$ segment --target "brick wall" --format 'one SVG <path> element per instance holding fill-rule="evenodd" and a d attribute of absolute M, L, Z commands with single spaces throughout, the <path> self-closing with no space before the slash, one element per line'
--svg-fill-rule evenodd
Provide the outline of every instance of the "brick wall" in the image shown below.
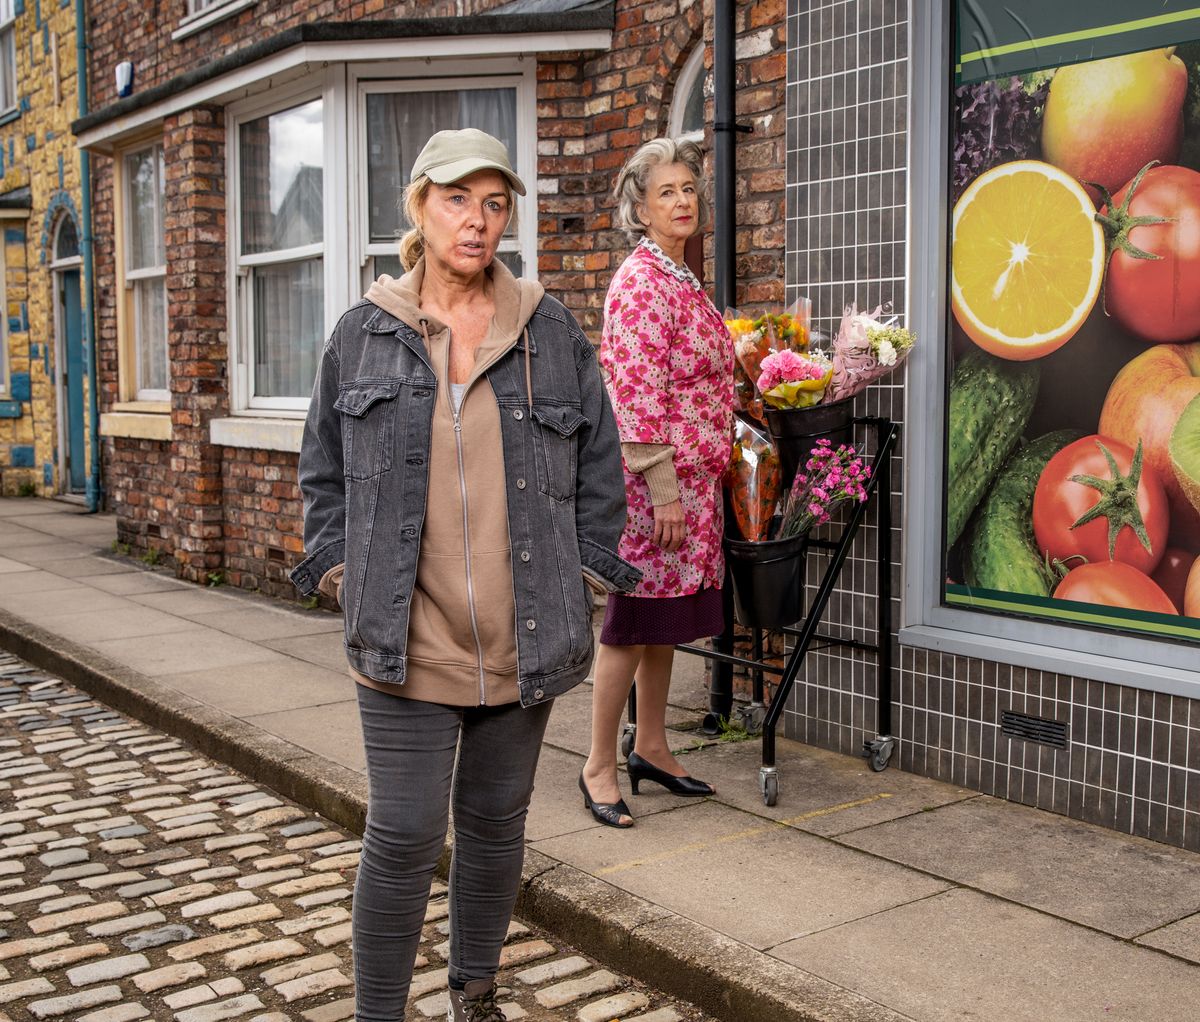
<path fill-rule="evenodd" d="M 56 356 L 53 274 L 49 267 L 54 229 L 62 215 L 70 215 L 80 236 L 80 159 L 68 127 L 77 110 L 73 6 L 28 5 L 15 21 L 18 116 L 0 128 L 0 194 L 25 186 L 30 187 L 32 208 L 27 218 L 1 220 L 5 261 L 6 334 L 10 392 L 0 395 L 0 491 L 7 495 L 32 491 L 47 497 L 59 490 L 64 466 L 58 464 L 59 430 L 56 383 L 63 373 Z M 86 433 L 81 458 L 84 467 L 91 462 Z M 82 380 L 86 408 L 87 380 Z"/>
<path fill-rule="evenodd" d="M 620 168 L 641 143 L 666 133 L 674 85 L 688 54 L 701 38 L 706 42 L 705 74 L 712 76 L 712 0 L 646 0 L 618 3 L 611 51 L 603 54 L 564 54 L 538 63 L 539 276 L 547 288 L 564 299 L 593 339 L 599 340 L 604 295 L 612 274 L 631 247 L 622 233 L 612 229 L 613 187 Z M 784 109 L 786 78 L 786 28 L 782 0 L 762 0 L 737 5 L 736 111 L 739 123 L 752 127 L 750 134 L 737 134 L 737 302 L 752 308 L 783 301 L 784 189 Z M 706 258 L 706 281 L 712 280 L 711 249 Z M 703 146 L 711 155 L 712 133 L 708 129 Z M 707 101 L 707 121 L 712 122 L 712 98 Z M 711 188 L 712 155 L 706 160 Z"/>
<path fill-rule="evenodd" d="M 302 556 L 301 515 L 294 454 L 213 447 L 206 442 L 207 422 L 226 408 L 223 197 L 205 189 L 224 180 L 220 160 L 192 152 L 181 117 L 166 125 L 168 264 L 170 298 L 173 437 L 170 443 L 120 438 L 106 439 L 105 466 L 109 506 L 118 512 L 121 541 L 140 554 L 152 548 L 175 559 L 180 573 L 198 581 L 217 570 L 233 585 L 293 596 L 284 572 Z M 604 294 L 612 274 L 631 246 L 612 226 L 612 187 L 621 165 L 641 143 L 664 133 L 678 71 L 707 30 L 711 66 L 711 0 L 618 0 L 610 53 L 569 53 L 538 61 L 539 279 L 571 307 L 593 339 L 599 339 Z M 738 4 L 738 118 L 754 131 L 738 135 L 738 301 L 752 306 L 783 300 L 784 18 L 781 0 L 758 0 Z M 140 5 L 106 4 L 93 29 L 93 63 L 104 68 L 123 58 L 135 62 L 139 91 L 302 20 L 454 15 L 484 11 L 498 0 L 415 1 L 396 4 L 298 1 L 289 5 L 263 2 L 179 43 L 169 40 L 178 18 L 144 15 Z M 102 344 L 102 408 L 117 400 L 117 384 L 111 160 L 96 159 L 97 325 Z M 113 101 L 111 75 L 93 75 L 92 109 Z M 201 223 L 202 207 L 214 215 Z M 177 217 L 192 217 L 186 230 Z"/>

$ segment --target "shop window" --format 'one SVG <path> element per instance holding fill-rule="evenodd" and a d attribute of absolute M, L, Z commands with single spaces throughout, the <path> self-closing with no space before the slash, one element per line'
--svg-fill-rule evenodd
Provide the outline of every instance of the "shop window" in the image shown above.
<path fill-rule="evenodd" d="M 696 141 L 702 141 L 705 124 L 705 91 L 704 45 L 701 41 L 695 47 L 680 70 L 672 99 L 668 122 L 669 134 L 673 137 L 681 137 Z"/>
<path fill-rule="evenodd" d="M 310 396 L 325 330 L 325 137 L 322 98 L 314 98 L 237 124 L 237 253 L 239 320 L 245 334 L 248 395 L 250 407 L 299 407 Z"/>
<path fill-rule="evenodd" d="M 124 183 L 125 227 L 124 249 L 125 321 L 131 332 L 132 390 L 138 401 L 169 401 L 168 378 L 166 275 L 165 239 L 163 222 L 164 158 L 161 143 L 124 154 L 122 162 Z M 78 248 L 78 239 L 67 237 L 60 231 L 56 244 Z"/>
<path fill-rule="evenodd" d="M 0 114 L 13 110 L 17 105 L 16 78 L 15 24 L 15 0 L 0 0 Z"/>
<path fill-rule="evenodd" d="M 910 295 L 942 297 L 914 303 L 914 328 L 926 342 L 909 370 L 907 405 L 924 413 L 909 429 L 906 459 L 904 643 L 1194 697 L 1200 626 L 1200 495 L 1197 438 L 1200 434 L 1200 314 L 1173 227 L 1135 226 L 1133 237 L 1153 258 L 1135 263 L 1136 285 L 1123 276 L 1130 267 L 1108 256 L 1095 214 L 1107 193 L 1165 195 L 1153 212 L 1168 219 L 1195 216 L 1172 181 L 1200 179 L 1200 127 L 1186 102 L 1188 66 L 1200 35 L 1200 11 L 1160 20 L 1153 0 L 1131 0 L 1119 10 L 1082 2 L 1014 8 L 1000 0 L 943 0 L 927 12 L 914 7 L 909 157 Z M 1153 117 L 1165 127 L 1111 163 L 1105 142 L 1118 125 Z M 1109 491 L 1132 488 L 1137 478 L 1137 501 L 1106 501 Z"/>
<path fill-rule="evenodd" d="M 438 130 L 472 127 L 486 131 L 505 143 L 513 166 L 521 173 L 518 120 L 518 79 L 449 82 L 432 92 L 425 80 L 363 83 L 362 104 L 364 151 L 359 173 L 365 211 L 363 266 L 366 283 L 383 273 L 398 275 L 401 271 L 396 241 L 409 227 L 402 208 L 403 191 L 410 178 L 412 165 L 426 140 Z M 519 276 L 525 271 L 519 234 L 522 206 L 527 206 L 527 217 L 536 216 L 529 197 L 515 196 L 519 210 L 499 246 L 497 257 Z"/>

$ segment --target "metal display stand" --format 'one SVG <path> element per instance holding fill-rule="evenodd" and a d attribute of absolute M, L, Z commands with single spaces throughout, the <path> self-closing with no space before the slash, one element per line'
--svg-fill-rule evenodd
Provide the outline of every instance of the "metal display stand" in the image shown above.
<path fill-rule="evenodd" d="M 732 711 L 732 667 L 739 664 L 749 670 L 752 681 L 752 701 L 738 712 L 747 731 L 762 736 L 762 763 L 759 774 L 759 786 L 765 805 L 776 805 L 779 783 L 776 761 L 776 729 L 805 659 L 810 650 L 844 646 L 874 654 L 877 659 L 877 737 L 864 742 L 863 753 L 873 771 L 885 770 L 896 747 L 891 720 L 892 672 L 891 619 L 891 481 L 892 459 L 899 437 L 899 426 L 889 419 L 871 416 L 854 418 L 854 423 L 873 430 L 875 447 L 866 499 L 854 505 L 848 520 L 837 539 L 811 539 L 808 547 L 830 554 L 811 606 L 799 625 L 777 629 L 796 641 L 787 651 L 783 668 L 763 662 L 763 629 L 751 628 L 752 657 L 735 656 L 731 586 L 727 576 L 725 588 L 727 630 L 713 640 L 712 649 L 689 644 L 675 648 L 714 661 L 710 682 L 710 711 L 704 728 L 714 734 L 719 730 L 718 719 L 728 720 Z M 876 640 L 868 643 L 819 632 L 820 623 L 852 545 L 872 501 L 879 501 L 877 563 L 878 602 Z M 636 732 L 636 691 L 630 690 L 628 721 L 620 743 L 626 757 L 632 751 Z M 764 675 L 779 675 L 779 683 L 769 707 L 764 704 Z"/>

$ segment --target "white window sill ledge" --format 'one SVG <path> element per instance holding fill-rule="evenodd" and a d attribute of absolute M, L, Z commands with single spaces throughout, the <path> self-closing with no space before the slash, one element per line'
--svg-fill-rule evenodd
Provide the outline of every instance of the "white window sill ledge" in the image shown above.
<path fill-rule="evenodd" d="M 197 33 L 222 20 L 254 5 L 258 0 L 230 0 L 230 2 L 198 12 L 183 19 L 173 32 L 171 38 L 176 41 Z"/>
<path fill-rule="evenodd" d="M 304 424 L 304 419 L 295 419 L 256 417 L 231 417 L 210 420 L 210 439 L 213 444 L 228 447 L 299 453 Z"/>
<path fill-rule="evenodd" d="M 172 437 L 172 422 L 169 414 L 121 411 L 105 413 L 100 416 L 100 433 L 104 436 L 169 441 Z"/>

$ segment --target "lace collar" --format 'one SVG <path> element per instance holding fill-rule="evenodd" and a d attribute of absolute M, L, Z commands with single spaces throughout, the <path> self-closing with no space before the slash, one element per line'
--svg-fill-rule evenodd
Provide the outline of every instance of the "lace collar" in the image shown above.
<path fill-rule="evenodd" d="M 678 264 L 647 236 L 644 236 L 637 246 L 646 250 L 661 266 L 667 273 L 685 283 L 689 284 L 695 288 L 702 290 L 701 284 L 688 266 Z"/>

